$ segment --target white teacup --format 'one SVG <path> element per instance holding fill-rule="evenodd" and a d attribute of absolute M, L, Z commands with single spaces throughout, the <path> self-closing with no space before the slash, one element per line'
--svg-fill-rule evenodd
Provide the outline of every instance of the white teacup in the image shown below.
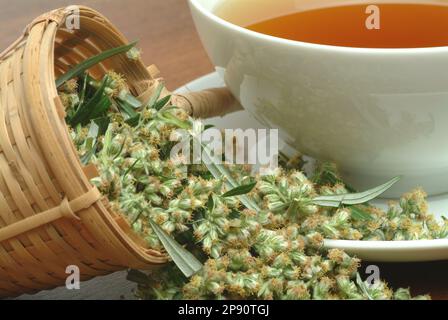
<path fill-rule="evenodd" d="M 282 39 L 254 32 L 225 21 L 214 14 L 214 10 L 226 0 L 189 0 L 194 19 L 204 45 L 215 66 L 222 70 L 227 85 L 246 109 L 266 126 L 280 128 L 285 141 L 303 153 L 318 159 L 336 161 L 347 181 L 359 189 L 369 188 L 385 182 L 395 176 L 402 175 L 402 180 L 385 196 L 396 197 L 417 187 L 422 187 L 431 195 L 448 192 L 448 47 L 405 49 L 375 49 L 329 46 Z M 341 4 L 341 0 L 280 0 L 276 8 L 265 13 L 267 18 L 282 14 L 287 8 L 310 9 L 318 3 L 320 7 Z M 379 2 L 427 3 L 447 4 L 446 0 L 388 0 Z M 264 0 L 241 0 L 256 6 L 262 6 Z M 370 1 L 356 0 L 347 3 L 364 3 L 368 5 Z"/>

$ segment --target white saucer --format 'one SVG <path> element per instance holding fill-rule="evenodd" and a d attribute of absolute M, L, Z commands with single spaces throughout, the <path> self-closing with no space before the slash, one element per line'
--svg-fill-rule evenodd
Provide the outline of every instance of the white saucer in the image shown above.
<path fill-rule="evenodd" d="M 336 248 L 343 249 L 347 252 L 356 255 L 360 258 L 367 261 L 388 262 L 408 262 L 427 261 L 448 260 L 448 239 L 440 240 L 395 241 L 357 241 L 335 240 L 326 240 L 324 245 L 328 248 Z M 221 118 L 208 119 L 206 122 L 221 128 L 234 129 L 239 128 L 243 129 L 252 128 L 265 128 L 245 111 L 240 111 Z M 177 90 L 177 92 L 182 93 L 190 91 L 199 91 L 204 89 L 224 86 L 224 83 L 220 76 L 215 72 L 195 80 Z M 430 211 L 439 217 L 447 216 L 448 210 L 448 194 L 443 196 L 431 197 L 428 199 Z M 376 205 L 384 207 L 387 201 L 379 199 L 373 202 Z"/>

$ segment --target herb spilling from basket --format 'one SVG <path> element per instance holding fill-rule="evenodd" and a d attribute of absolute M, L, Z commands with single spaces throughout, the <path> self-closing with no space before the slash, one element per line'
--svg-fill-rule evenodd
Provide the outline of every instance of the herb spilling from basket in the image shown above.
<path fill-rule="evenodd" d="M 109 199 L 114 210 L 127 218 L 135 232 L 145 240 L 150 248 L 167 251 L 173 262 L 148 275 L 134 270 L 129 272 L 129 279 L 139 284 L 138 297 L 146 299 L 411 299 L 411 295 L 408 289 L 391 290 L 383 281 L 369 285 L 362 281 L 358 271 L 360 260 L 336 249 L 327 251 L 323 247 L 323 239 L 376 240 L 406 240 L 448 238 L 448 221 L 439 222 L 428 212 L 425 193 L 419 190 L 406 194 L 396 203 L 391 203 L 386 212 L 367 203 L 392 186 L 397 179 L 363 193 L 353 193 L 342 181 L 333 165 L 327 163 L 319 164 L 312 178 L 302 173 L 299 159 L 281 160 L 282 167 L 267 176 L 252 176 L 249 166 L 212 164 L 184 165 L 181 158 L 173 159 L 170 154 L 174 144 L 170 137 L 179 129 L 186 129 L 194 140 L 205 128 L 191 117 L 188 113 L 172 104 L 170 95 L 163 96 L 164 89 L 160 85 L 145 105 L 133 96 L 123 76 L 111 70 L 101 79 L 92 79 L 87 69 L 116 54 L 127 54 L 129 59 L 138 59 L 139 51 L 132 44 L 105 52 L 82 63 L 57 80 L 60 97 L 66 109 L 66 119 L 74 143 L 84 164 L 95 164 L 101 175 L 91 181 Z M 211 157 L 206 145 L 202 145 L 204 153 Z"/>

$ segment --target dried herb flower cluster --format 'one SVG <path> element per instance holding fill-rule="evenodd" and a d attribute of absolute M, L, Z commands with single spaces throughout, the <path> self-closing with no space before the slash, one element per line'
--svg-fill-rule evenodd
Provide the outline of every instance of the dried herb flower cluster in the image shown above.
<path fill-rule="evenodd" d="M 411 299 L 410 291 L 403 289 L 394 292 L 382 281 L 370 286 L 361 280 L 358 271 L 360 261 L 340 250 L 324 250 L 323 239 L 393 240 L 448 238 L 448 221 L 439 222 L 428 212 L 424 192 L 418 190 L 404 196 L 385 211 L 364 203 L 334 207 L 318 205 L 315 199 L 321 196 L 341 195 L 354 191 L 344 185 L 333 165 L 319 164 L 312 180 L 300 171 L 299 161 L 291 161 L 268 176 L 251 176 L 249 167 L 237 165 L 222 166 L 220 175 L 213 173 L 207 165 L 184 165 L 181 158 L 169 157 L 174 144 L 170 138 L 178 128 L 201 132 L 204 128 L 192 119 L 182 110 L 170 104 L 170 97 L 162 97 L 160 87 L 152 99 L 144 105 L 132 95 L 123 76 L 111 71 L 100 80 L 91 78 L 85 67 L 79 65 L 76 73 L 59 85 L 60 96 L 67 111 L 67 120 L 73 140 L 82 162 L 95 164 L 101 175 L 91 181 L 108 197 L 114 209 L 127 218 L 137 233 L 146 240 L 148 247 L 163 250 L 165 237 L 175 240 L 191 253 L 203 266 L 187 277 L 173 262 L 148 275 L 138 271 L 130 271 L 129 278 L 139 284 L 138 297 L 145 299 Z M 132 58 L 138 53 L 134 49 L 128 56 Z M 229 181 L 238 182 L 238 186 L 232 185 Z"/>

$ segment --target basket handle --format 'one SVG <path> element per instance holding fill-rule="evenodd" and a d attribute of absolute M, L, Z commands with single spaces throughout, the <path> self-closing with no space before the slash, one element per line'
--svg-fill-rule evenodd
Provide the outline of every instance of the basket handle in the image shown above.
<path fill-rule="evenodd" d="M 215 117 L 222 117 L 226 115 L 244 109 L 234 97 L 228 88 L 223 87 L 221 88 L 213 88 L 197 92 L 191 92 L 184 94 L 173 94 L 171 100 L 172 104 L 187 111 L 192 117 L 205 119 Z"/>
<path fill-rule="evenodd" d="M 69 202 L 67 198 L 64 198 L 59 206 L 53 208 L 32 216 L 20 221 L 7 226 L 0 229 L 0 242 L 11 239 L 19 235 L 30 231 L 42 226 L 63 218 L 75 220 L 81 220 L 76 213 L 88 208 L 100 201 L 103 196 L 96 187 L 95 187 L 83 195 Z"/>
<path fill-rule="evenodd" d="M 176 106 L 183 109 L 189 113 L 192 117 L 205 119 L 219 116 L 223 116 L 230 113 L 244 109 L 232 94 L 229 89 L 225 87 L 220 88 L 214 88 L 196 92 L 190 92 L 183 94 L 173 94 L 164 87 L 161 93 L 161 97 L 171 96 L 171 103 Z M 157 77 L 159 76 L 160 72 L 155 65 L 152 65 L 147 68 L 152 80 L 144 81 L 139 84 L 143 92 L 138 98 L 145 105 L 151 98 L 161 83 L 163 83 L 163 79 Z"/>

